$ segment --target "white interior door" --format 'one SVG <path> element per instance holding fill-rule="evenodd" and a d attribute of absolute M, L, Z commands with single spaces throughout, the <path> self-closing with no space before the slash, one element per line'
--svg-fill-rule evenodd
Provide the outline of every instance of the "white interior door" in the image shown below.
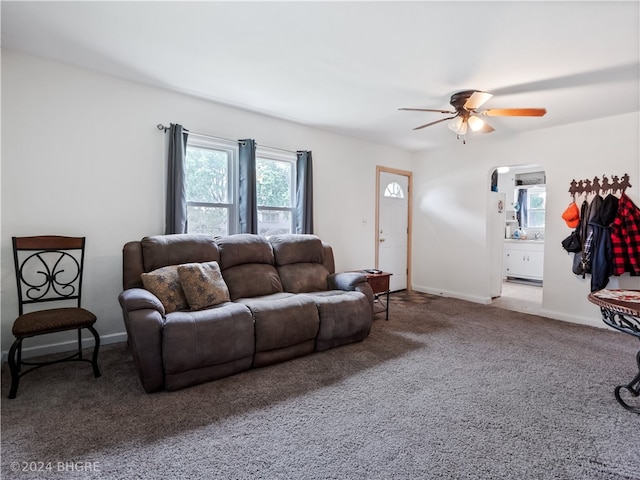
<path fill-rule="evenodd" d="M 409 201 L 408 176 L 379 171 L 379 187 L 378 250 L 378 268 L 386 272 L 392 273 L 390 280 L 390 291 L 407 289 L 408 227 Z"/>

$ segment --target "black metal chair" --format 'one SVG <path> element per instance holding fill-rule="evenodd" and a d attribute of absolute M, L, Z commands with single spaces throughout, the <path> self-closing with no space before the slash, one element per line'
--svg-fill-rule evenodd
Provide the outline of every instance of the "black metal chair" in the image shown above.
<path fill-rule="evenodd" d="M 94 376 L 99 378 L 100 374 L 97 362 L 100 339 L 94 327 L 96 316 L 91 312 L 81 307 L 81 296 L 85 243 L 85 237 L 46 236 L 12 237 L 19 306 L 19 316 L 14 322 L 12 330 L 15 340 L 8 353 L 8 362 L 11 374 L 11 386 L 8 398 L 15 398 L 20 378 L 31 371 L 44 366 L 67 361 L 84 361 L 92 364 Z M 22 343 L 25 338 L 69 330 L 78 330 L 78 350 L 71 355 L 51 361 L 39 362 L 29 362 L 22 360 Z M 85 328 L 90 331 L 95 340 L 92 359 L 83 359 L 81 330 Z M 42 309 L 24 313 L 25 305 L 39 304 L 46 305 L 52 302 L 61 302 L 62 307 Z M 32 366 L 27 370 L 21 371 L 23 365 Z"/>

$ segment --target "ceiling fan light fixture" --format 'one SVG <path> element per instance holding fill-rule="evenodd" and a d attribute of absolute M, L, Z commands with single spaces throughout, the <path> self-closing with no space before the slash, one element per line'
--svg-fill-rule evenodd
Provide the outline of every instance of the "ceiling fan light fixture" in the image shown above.
<path fill-rule="evenodd" d="M 469 126 L 470 129 L 475 132 L 479 131 L 485 126 L 485 122 L 480 118 L 474 115 L 473 115 L 471 116 L 470 116 L 467 122 Z"/>
<path fill-rule="evenodd" d="M 465 135 L 467 131 L 467 123 L 464 119 L 463 117 L 456 117 L 453 121 L 448 124 L 448 128 L 454 132 L 459 135 Z"/>

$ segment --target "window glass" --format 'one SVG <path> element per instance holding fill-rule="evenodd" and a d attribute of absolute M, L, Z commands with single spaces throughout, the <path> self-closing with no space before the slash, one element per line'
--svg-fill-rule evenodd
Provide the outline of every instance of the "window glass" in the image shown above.
<path fill-rule="evenodd" d="M 256 165 L 256 188 L 258 219 L 258 233 L 266 236 L 289 233 L 293 233 L 293 216 L 295 193 L 295 179 L 296 171 L 295 154 L 281 153 L 262 148 L 257 150 Z"/>
<path fill-rule="evenodd" d="M 185 159 L 185 175 L 188 225 L 187 229 L 188 233 L 204 233 L 214 235 L 226 235 L 238 232 L 237 224 L 236 191 L 234 183 L 238 144 L 213 141 L 189 136 Z"/>
<path fill-rule="evenodd" d="M 188 201 L 214 203 L 228 203 L 228 198 L 230 159 L 229 152 L 207 148 L 192 146 L 188 146 L 186 153 L 186 161 L 185 165 L 186 173 L 186 193 Z"/>
<path fill-rule="evenodd" d="M 403 199 L 404 197 L 404 192 L 401 186 L 396 182 L 390 182 L 386 187 L 384 192 L 384 196 L 387 197 Z"/>
<path fill-rule="evenodd" d="M 204 233 L 214 235 L 226 235 L 230 232 L 229 225 L 229 208 L 187 205 L 188 233 Z"/>
<path fill-rule="evenodd" d="M 527 201 L 527 226 L 532 227 L 545 228 L 546 191 L 545 187 L 535 187 L 528 190 Z"/>

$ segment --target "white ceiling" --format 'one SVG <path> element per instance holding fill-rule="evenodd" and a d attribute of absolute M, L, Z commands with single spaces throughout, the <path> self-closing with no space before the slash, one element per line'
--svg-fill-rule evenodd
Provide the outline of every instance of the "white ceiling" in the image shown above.
<path fill-rule="evenodd" d="M 638 1 L 504 2 L 370 2 L 54 2 L 2 2 L 2 48 L 42 56 L 143 83 L 188 93 L 196 96 L 339 133 L 413 150 L 427 149 L 456 142 L 455 134 L 448 130 L 446 122 L 417 131 L 412 128 L 443 117 L 441 113 L 399 112 L 398 107 L 449 109 L 449 96 L 457 90 L 480 89 L 496 95 L 483 107 L 547 107 L 545 118 L 491 118 L 493 137 L 640 110 L 640 18 Z M 467 144 L 480 140 L 467 135 Z"/>

